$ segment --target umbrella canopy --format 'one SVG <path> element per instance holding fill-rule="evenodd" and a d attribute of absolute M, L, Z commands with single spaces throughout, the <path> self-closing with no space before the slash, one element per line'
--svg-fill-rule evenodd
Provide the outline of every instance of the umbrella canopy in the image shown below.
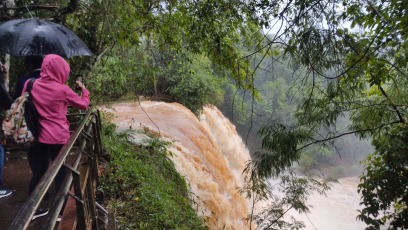
<path fill-rule="evenodd" d="M 9 54 L 15 56 L 42 56 L 48 54 L 57 54 L 63 57 L 68 58 L 75 56 L 91 56 L 92 52 L 87 47 L 79 38 L 77 35 L 67 28 L 59 24 L 34 18 L 30 18 L 26 19 L 21 19 L 11 20 L 5 23 L 0 26 L 0 52 Z"/>

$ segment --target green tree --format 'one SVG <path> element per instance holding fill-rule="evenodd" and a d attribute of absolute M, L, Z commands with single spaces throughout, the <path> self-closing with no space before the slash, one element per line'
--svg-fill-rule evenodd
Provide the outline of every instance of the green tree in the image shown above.
<path fill-rule="evenodd" d="M 304 91 L 306 95 L 296 114 L 296 125 L 287 125 L 271 124 L 261 132 L 266 151 L 258 155 L 255 163 L 261 176 L 269 176 L 280 172 L 298 160 L 305 149 L 315 144 L 330 144 L 339 137 L 352 134 L 356 134 L 363 138 L 368 137 L 372 138 L 376 151 L 366 159 L 366 169 L 361 179 L 360 189 L 365 207 L 361 211 L 359 218 L 369 225 L 368 228 L 377 228 L 389 219 L 392 228 L 406 227 L 406 213 L 407 202 L 404 182 L 408 176 L 398 165 L 406 165 L 405 153 L 402 145 L 394 146 L 390 137 L 402 127 L 406 128 L 406 103 L 407 49 L 408 45 L 406 29 L 408 25 L 407 2 L 403 1 L 306 1 L 273 2 L 259 1 L 260 19 L 266 25 L 278 24 L 278 30 L 272 40 L 265 35 L 264 50 L 270 50 L 273 45 L 281 45 L 281 50 L 291 61 L 293 67 L 302 67 L 306 73 L 302 79 Z M 324 127 L 329 130 L 336 125 L 336 119 L 349 114 L 352 122 L 347 131 L 339 132 L 333 131 L 322 137 L 316 134 Z M 382 183 L 386 179 L 397 183 L 404 189 L 396 189 L 387 183 Z M 382 174 L 382 169 L 398 172 L 394 174 Z M 351 28 L 346 27 L 347 23 L 351 23 Z M 402 140 L 405 133 L 400 131 Z M 379 144 L 381 140 L 390 142 Z"/>
<path fill-rule="evenodd" d="M 100 0 L 82 1 L 78 0 L 38 1 L 23 1 L 16 1 L 12 11 L 9 6 L 0 7 L 3 14 L 1 20 L 5 21 L 13 18 L 30 17 L 30 13 L 38 18 L 46 18 L 65 25 L 76 33 L 88 46 L 95 55 L 91 58 L 75 58 L 71 60 L 72 69 L 76 72 L 81 72 L 86 75 L 88 80 L 94 76 L 97 65 L 104 65 L 103 57 L 110 54 L 118 45 L 123 50 L 138 46 L 151 37 L 155 40 L 158 47 L 180 53 L 188 52 L 205 56 L 214 64 L 213 68 L 223 75 L 229 73 L 240 83 L 244 82 L 244 70 L 248 69 L 246 61 L 240 59 L 241 54 L 236 45 L 240 44 L 247 47 L 254 46 L 255 38 L 260 36 L 260 32 L 255 20 L 255 16 L 252 7 L 237 0 L 231 1 L 162 1 Z M 254 90 L 250 86 L 242 85 L 249 89 Z"/>
<path fill-rule="evenodd" d="M 407 193 L 408 179 L 408 170 L 407 166 L 408 158 L 408 148 L 407 144 L 408 138 L 408 131 L 405 124 L 398 124 L 389 129 L 387 133 L 377 138 L 373 142 L 376 150 L 371 156 L 367 157 L 365 174 L 361 178 L 361 183 L 359 186 L 359 191 L 363 196 L 362 204 L 366 207 L 360 211 L 358 218 L 369 224 L 372 228 L 376 229 L 388 222 L 395 229 L 399 228 L 404 229 L 408 228 L 408 210 L 407 203 L 408 197 Z"/>

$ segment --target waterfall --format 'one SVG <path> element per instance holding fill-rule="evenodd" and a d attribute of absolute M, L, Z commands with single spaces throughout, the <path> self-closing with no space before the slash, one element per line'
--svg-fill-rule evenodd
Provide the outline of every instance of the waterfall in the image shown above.
<path fill-rule="evenodd" d="M 205 107 L 199 119 L 188 109 L 177 103 L 169 103 L 145 101 L 140 104 L 136 102 L 117 103 L 112 106 L 115 115 L 113 122 L 121 129 L 148 130 L 160 136 L 164 140 L 173 143 L 167 148 L 171 153 L 169 157 L 174 163 L 176 168 L 188 181 L 192 194 L 191 198 L 195 200 L 198 204 L 197 212 L 200 216 L 209 218 L 207 225 L 212 229 L 249 229 L 249 225 L 242 219 L 248 215 L 250 206 L 245 198 L 237 192 L 237 187 L 242 186 L 243 182 L 242 172 L 246 162 L 250 159 L 248 151 L 236 131 L 235 126 L 230 123 L 216 107 L 209 106 Z M 304 222 L 307 230 L 316 229 L 347 229 L 351 230 L 364 229 L 365 225 L 361 222 L 356 220 L 358 213 L 360 197 L 357 192 L 358 178 L 342 178 L 338 184 L 334 184 L 325 197 L 318 194 L 310 194 L 308 205 L 312 205 L 311 212 L 307 215 L 301 215 L 292 210 L 289 214 Z M 144 135 L 138 134 L 135 138 L 139 139 Z"/>
<path fill-rule="evenodd" d="M 250 159 L 248 151 L 236 131 L 234 126 L 222 114 L 216 107 L 209 106 L 204 108 L 199 120 L 189 109 L 177 103 L 151 102 L 147 101 L 140 104 L 136 102 L 126 103 L 118 103 L 113 105 L 115 117 L 113 121 L 121 129 L 131 129 L 142 130 L 147 129 L 159 135 L 163 140 L 172 142 L 168 149 L 171 153 L 169 157 L 174 163 L 177 170 L 185 177 L 189 184 L 193 199 L 198 203 L 198 214 L 204 217 L 209 217 L 207 224 L 211 229 L 248 229 L 249 227 L 243 219 L 249 213 L 247 200 L 237 192 L 237 188 L 243 186 L 243 178 L 242 173 L 246 162 Z"/>

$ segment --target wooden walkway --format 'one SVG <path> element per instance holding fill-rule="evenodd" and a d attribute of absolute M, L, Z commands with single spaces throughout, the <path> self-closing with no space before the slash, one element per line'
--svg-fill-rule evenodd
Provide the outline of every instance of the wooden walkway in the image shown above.
<path fill-rule="evenodd" d="M 5 166 L 3 172 L 3 183 L 5 188 L 13 190 L 13 192 L 9 197 L 0 198 L 0 229 L 3 230 L 7 229 L 10 225 L 20 209 L 26 201 L 28 197 L 28 185 L 30 181 L 31 177 L 31 173 L 27 158 L 16 158 L 18 159 L 5 160 Z M 46 218 L 39 218 L 32 222 L 31 223 L 29 229 L 40 229 Z M 51 193 L 43 202 L 44 207 L 49 206 L 52 200 Z"/>
<path fill-rule="evenodd" d="M 95 108 L 91 108 L 86 114 L 71 114 L 73 132 L 67 144 L 66 143 L 45 174 L 30 196 L 28 196 L 28 185 L 32 175 L 25 153 L 16 157 L 17 153 L 7 154 L 3 174 L 3 183 L 5 188 L 13 190 L 13 194 L 7 197 L 0 198 L 0 230 L 7 229 L 13 230 L 30 229 L 44 229 L 53 230 L 57 229 L 70 230 L 78 230 L 93 229 L 97 230 L 116 229 L 114 218 L 102 207 L 96 202 L 95 194 L 98 181 L 98 164 L 102 149 L 100 133 L 101 127 L 99 113 Z M 55 190 L 53 180 L 61 167 L 66 168 L 69 172 L 59 190 Z M 31 218 L 37 208 L 49 208 L 50 212 L 47 216 L 37 218 L 33 222 Z M 63 212 L 61 221 L 57 222 L 59 211 Z M 65 200 L 67 203 L 64 210 L 62 209 Z"/>

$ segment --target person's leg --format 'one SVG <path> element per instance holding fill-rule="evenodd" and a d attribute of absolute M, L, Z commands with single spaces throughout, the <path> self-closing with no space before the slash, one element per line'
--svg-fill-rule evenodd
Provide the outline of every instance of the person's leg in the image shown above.
<path fill-rule="evenodd" d="M 2 173 L 4 165 L 4 150 L 1 144 L 0 146 L 0 190 L 2 187 Z"/>
<path fill-rule="evenodd" d="M 45 144 L 39 143 L 40 142 L 36 142 L 29 148 L 28 155 L 28 159 L 29 163 L 32 173 L 32 178 L 29 185 L 29 195 L 32 192 L 46 171 L 48 167 L 49 163 L 49 156 L 47 152 L 46 151 Z"/>
<path fill-rule="evenodd" d="M 51 144 L 46 147 L 48 147 L 49 155 L 51 159 L 53 162 L 58 155 L 63 146 L 63 144 Z M 63 165 L 57 174 L 55 180 L 55 185 L 56 191 L 58 191 L 66 175 L 66 169 Z"/>
<path fill-rule="evenodd" d="M 57 193 L 60 188 L 64 179 L 65 179 L 67 173 L 67 169 L 65 167 L 63 165 L 57 174 L 55 180 L 55 189 Z M 56 144 L 54 145 L 49 145 L 49 150 L 51 161 L 54 161 L 55 159 L 58 155 L 63 146 L 63 144 Z M 67 198 L 66 198 L 60 211 L 59 215 L 61 219 L 61 217 L 65 208 L 67 200 Z"/>
<path fill-rule="evenodd" d="M 37 185 L 47 170 L 49 166 L 50 154 L 49 156 L 48 144 L 41 143 L 37 142 L 35 142 L 30 148 L 28 154 L 28 158 L 29 162 L 32 172 L 33 175 L 29 185 L 29 195 L 30 195 Z M 37 209 L 32 218 L 32 220 L 34 220 L 40 217 L 44 216 L 48 214 L 49 210 L 48 208 L 44 209 L 37 208 Z"/>
<path fill-rule="evenodd" d="M 4 165 L 4 150 L 1 144 L 0 147 L 0 198 L 6 197 L 12 194 L 12 191 L 8 189 L 3 188 L 2 185 L 2 173 Z"/>

